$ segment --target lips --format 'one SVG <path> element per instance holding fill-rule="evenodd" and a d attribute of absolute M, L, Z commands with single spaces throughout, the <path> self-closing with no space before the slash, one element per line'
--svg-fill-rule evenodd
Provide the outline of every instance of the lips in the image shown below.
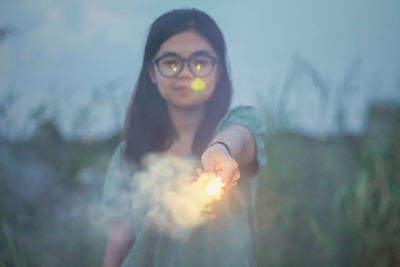
<path fill-rule="evenodd" d="M 186 86 L 181 86 L 177 87 L 174 87 L 175 90 L 182 91 L 189 91 L 192 89 L 190 87 Z"/>
<path fill-rule="evenodd" d="M 180 90 L 185 89 L 191 89 L 191 87 L 189 86 L 183 85 L 181 86 L 175 86 L 174 89 L 182 89 Z"/>

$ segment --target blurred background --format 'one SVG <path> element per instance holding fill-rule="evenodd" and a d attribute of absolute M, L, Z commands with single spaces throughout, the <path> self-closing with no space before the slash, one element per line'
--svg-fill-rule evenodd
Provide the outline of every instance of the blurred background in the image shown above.
<path fill-rule="evenodd" d="M 268 167 L 260 174 L 257 211 L 259 248 L 258 262 L 260 266 L 400 266 L 400 34 L 400 2 L 395 0 L 307 1 L 194 1 L 97 1 L 91 0 L 55 1 L 1 0 L 0 8 L 0 266 L 100 266 L 106 239 L 105 226 L 99 208 L 104 176 L 114 149 L 120 141 L 125 112 L 139 72 L 146 35 L 150 25 L 159 15 L 174 8 L 195 7 L 211 15 L 223 31 L 227 45 L 234 91 L 233 105 L 253 105 L 260 109 L 268 125 L 267 149 Z"/>

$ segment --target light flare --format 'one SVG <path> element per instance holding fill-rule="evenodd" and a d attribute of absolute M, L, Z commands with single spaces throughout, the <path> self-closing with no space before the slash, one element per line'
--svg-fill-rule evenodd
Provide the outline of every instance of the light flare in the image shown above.
<path fill-rule="evenodd" d="M 192 90 L 196 91 L 200 91 L 204 90 L 204 89 L 206 85 L 206 83 L 202 80 L 198 78 L 196 78 L 191 84 L 191 86 Z"/>
<path fill-rule="evenodd" d="M 212 181 L 207 185 L 206 190 L 211 197 L 220 195 L 222 191 L 222 188 L 225 184 L 221 181 L 221 177 L 215 177 L 217 178 L 213 181 Z"/>

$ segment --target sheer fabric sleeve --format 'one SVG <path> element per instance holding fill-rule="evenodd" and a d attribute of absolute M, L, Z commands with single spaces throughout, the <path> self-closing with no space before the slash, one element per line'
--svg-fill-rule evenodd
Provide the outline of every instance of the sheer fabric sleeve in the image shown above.
<path fill-rule="evenodd" d="M 122 158 L 123 154 L 124 143 L 121 143 L 116 149 L 113 156 L 108 168 L 105 178 L 103 189 L 101 208 L 109 219 L 114 217 L 121 218 L 129 218 L 131 215 L 131 205 L 129 196 L 130 192 L 129 185 L 126 172 L 125 171 Z"/>

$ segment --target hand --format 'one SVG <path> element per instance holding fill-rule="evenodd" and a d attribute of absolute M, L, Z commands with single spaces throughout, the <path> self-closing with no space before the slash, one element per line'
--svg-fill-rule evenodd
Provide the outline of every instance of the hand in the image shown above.
<path fill-rule="evenodd" d="M 205 173 L 214 173 L 221 178 L 223 183 L 225 183 L 229 187 L 236 186 L 237 182 L 240 177 L 240 173 L 238 168 L 238 164 L 229 154 L 224 146 L 219 144 L 215 144 L 207 148 L 204 152 L 201 157 L 201 163 Z"/>

